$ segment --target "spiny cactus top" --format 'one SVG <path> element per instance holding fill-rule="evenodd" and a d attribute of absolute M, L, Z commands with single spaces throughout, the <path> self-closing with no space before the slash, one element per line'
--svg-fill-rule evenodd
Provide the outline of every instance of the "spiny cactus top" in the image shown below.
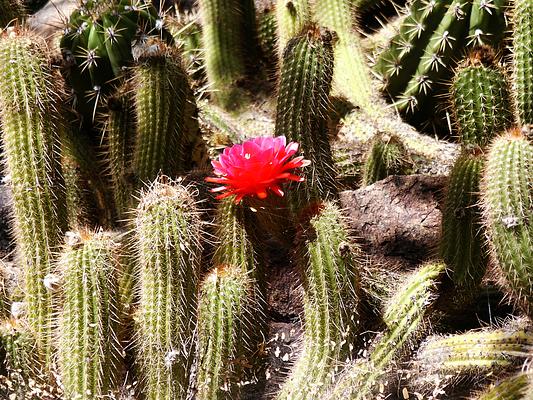
<path fill-rule="evenodd" d="M 299 147 L 298 143 L 292 142 L 287 144 L 284 136 L 273 137 L 260 137 L 252 139 L 225 149 L 218 159 L 211 162 L 218 177 L 207 177 L 206 181 L 224 185 L 211 190 L 214 192 L 225 191 L 216 198 L 220 199 L 235 195 L 235 202 L 239 203 L 245 196 L 251 196 L 263 199 L 267 197 L 267 190 L 283 197 L 284 193 L 280 188 L 280 184 L 285 181 L 295 181 L 300 182 L 305 181 L 303 177 L 293 174 L 292 170 L 309 165 L 311 161 L 305 160 L 303 156 L 290 159 L 297 152 Z"/>

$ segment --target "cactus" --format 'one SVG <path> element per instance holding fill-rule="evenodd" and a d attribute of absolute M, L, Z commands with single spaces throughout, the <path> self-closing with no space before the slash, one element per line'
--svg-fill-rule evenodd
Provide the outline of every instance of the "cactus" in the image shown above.
<path fill-rule="evenodd" d="M 62 281 L 61 291 L 62 302 L 59 314 L 57 348 L 59 370 L 66 397 L 80 399 L 98 399 L 110 395 L 119 381 L 123 352 L 119 339 L 120 309 L 117 276 L 119 268 L 119 246 L 117 234 L 105 232 L 95 233 L 82 230 L 67 233 L 67 242 L 59 261 L 59 271 Z"/>
<path fill-rule="evenodd" d="M 503 13 L 506 4 L 506 0 L 498 0 L 488 5 L 482 0 L 470 2 L 459 0 L 440 0 L 436 1 L 416 0 L 411 3 L 405 19 L 399 29 L 399 33 L 393 38 L 389 47 L 380 54 L 375 66 L 376 72 L 382 77 L 386 91 L 396 100 L 397 107 L 401 110 L 413 110 L 420 109 L 434 91 L 441 81 L 446 79 L 447 70 L 454 65 L 453 58 L 462 47 L 483 44 L 499 45 L 505 25 Z"/>
<path fill-rule="evenodd" d="M 101 105 L 101 101 L 111 92 L 112 87 L 110 83 L 113 79 L 121 76 L 123 68 L 133 61 L 132 43 L 138 39 L 144 40 L 143 36 L 151 34 L 165 38 L 168 42 L 172 42 L 171 36 L 163 27 L 163 22 L 150 2 L 143 0 L 123 0 L 118 2 L 96 1 L 82 2 L 79 7 L 71 14 L 60 43 L 61 50 L 67 66 L 67 80 L 76 93 L 78 110 L 87 118 L 94 120 L 96 109 Z"/>
<path fill-rule="evenodd" d="M 258 24 L 257 29 L 259 45 L 264 59 L 268 67 L 273 69 L 277 64 L 278 58 L 277 45 L 278 39 L 277 32 L 278 26 L 276 18 L 275 10 L 265 8 L 258 16 Z"/>
<path fill-rule="evenodd" d="M 458 133 L 463 144 L 470 145 L 485 146 L 499 133 L 509 128 L 513 121 L 513 116 L 510 97 L 507 86 L 507 81 L 502 70 L 497 67 L 493 50 L 487 46 L 472 51 L 455 72 L 451 87 L 451 96 L 452 110 Z"/>
<path fill-rule="evenodd" d="M 107 113 L 104 124 L 104 137 L 106 145 L 106 158 L 112 184 L 114 202 L 116 213 L 116 217 L 119 221 L 124 219 L 126 213 L 131 205 L 131 195 L 133 182 L 131 182 L 131 161 L 129 156 L 132 150 L 134 132 L 133 109 L 130 98 L 123 91 L 119 91 L 107 100 Z"/>
<path fill-rule="evenodd" d="M 135 243 L 137 258 L 137 291 L 139 299 L 136 321 L 137 333 L 136 344 L 139 361 L 139 371 L 146 399 L 178 399 L 185 398 L 190 388 L 189 376 L 191 371 L 195 348 L 194 341 L 196 295 L 202 250 L 201 240 L 202 236 L 201 223 L 192 197 L 185 187 L 172 183 L 167 183 L 165 178 L 161 178 L 144 194 L 138 207 L 135 223 Z"/>
<path fill-rule="evenodd" d="M 277 0 L 276 7 L 276 16 L 278 31 L 278 51 L 281 59 L 285 53 L 285 49 L 290 40 L 295 37 L 300 35 L 308 24 L 311 23 L 311 10 L 309 0 Z"/>
<path fill-rule="evenodd" d="M 533 299 L 533 292 L 531 284 L 533 271 L 533 226 L 530 222 L 533 217 L 533 208 L 531 192 L 531 183 L 533 179 L 533 146 L 522 134 L 518 129 L 512 129 L 505 134 L 495 139 L 491 146 L 487 159 L 482 188 L 483 219 L 489 236 L 493 257 L 499 266 L 510 288 L 511 294 L 531 312 L 531 303 Z"/>
<path fill-rule="evenodd" d="M 332 37 L 328 31 L 322 32 L 316 28 L 312 27 L 303 34 L 291 40 L 286 48 L 283 59 L 277 106 L 275 132 L 276 136 L 285 136 L 290 140 L 300 143 L 300 148 L 305 158 L 311 160 L 311 166 L 312 170 L 306 183 L 301 185 L 297 196 L 308 201 L 315 199 L 326 199 L 335 195 L 336 191 L 334 179 L 335 174 L 327 130 L 326 121 L 333 70 L 333 58 Z"/>
<path fill-rule="evenodd" d="M 208 80 L 214 93 L 214 99 L 223 109 L 232 109 L 239 105 L 239 92 L 236 85 L 238 81 L 244 77 L 246 70 L 244 55 L 247 36 L 254 33 L 244 31 L 243 20 L 240 15 L 245 11 L 242 7 L 244 5 L 250 7 L 248 0 L 244 3 L 239 0 L 200 0 L 199 3 L 203 34 L 202 38 L 205 49 L 205 63 Z"/>
<path fill-rule="evenodd" d="M 531 34 L 533 27 L 533 4 L 528 0 L 514 0 L 512 13 L 513 19 L 512 23 L 513 29 L 513 41 L 514 69 L 513 80 L 515 92 L 515 99 L 519 122 L 523 125 L 529 124 L 533 124 L 533 39 Z"/>
<path fill-rule="evenodd" d="M 0 37 L 0 74 L 5 82 L 0 89 L 0 117 L 3 134 L 3 148 L 12 190 L 15 222 L 15 235 L 21 266 L 24 270 L 26 299 L 28 306 L 28 321 L 43 350 L 49 357 L 51 353 L 50 343 L 52 324 L 52 298 L 42 281 L 51 271 L 54 255 L 60 245 L 65 224 L 60 173 L 59 145 L 58 140 L 64 129 L 56 102 L 58 87 L 52 80 L 53 75 L 45 51 L 45 46 L 42 40 L 22 31 L 14 30 Z"/>
<path fill-rule="evenodd" d="M 349 244 L 349 239 L 339 208 L 332 203 L 326 203 L 310 221 L 308 227 L 301 226 L 298 239 L 300 244 L 298 261 L 302 267 L 305 292 L 304 297 L 304 339 L 302 352 L 288 379 L 277 398 L 281 399 L 315 399 L 320 397 L 329 382 L 333 381 L 338 364 L 349 358 L 358 321 L 359 285 L 355 248 Z"/>
<path fill-rule="evenodd" d="M 181 65 L 179 57 L 175 51 L 159 40 L 155 39 L 147 42 L 143 47 L 138 64 L 134 68 L 131 88 L 134 101 L 134 107 L 137 118 L 136 135 L 133 147 L 133 172 L 139 184 L 150 182 L 156 178 L 159 173 L 166 175 L 173 176 L 190 170 L 195 162 L 201 163 L 194 147 L 200 140 L 196 115 L 196 108 L 187 76 Z"/>
<path fill-rule="evenodd" d="M 381 136 L 376 138 L 366 158 L 363 168 L 362 186 L 370 185 L 391 175 L 399 175 L 407 172 L 408 158 L 407 152 L 400 139 L 394 136 L 386 138 Z"/>
<path fill-rule="evenodd" d="M 484 246 L 484 239 L 482 231 L 481 214 L 479 207 L 479 186 L 484 160 L 483 155 L 464 151 L 456 161 L 450 174 L 444 210 L 442 216 L 442 228 L 440 246 L 440 253 L 443 259 L 450 268 L 453 281 L 457 289 L 464 295 L 474 294 L 484 275 L 488 258 Z"/>
<path fill-rule="evenodd" d="M 472 399 L 474 400 L 522 400 L 528 387 L 529 379 L 527 373 L 520 373 L 502 380 L 495 385 L 490 387 L 486 390 Z"/>
<path fill-rule="evenodd" d="M 21 1 L 19 0 L 0 0 L 0 30 L 2 29 L 14 20 L 20 19 L 25 16 L 25 11 Z"/>
<path fill-rule="evenodd" d="M 415 363 L 420 368 L 420 372 L 424 377 L 429 373 L 442 375 L 451 374 L 459 374 L 478 373 L 482 374 L 521 363 L 528 355 L 529 349 L 533 342 L 533 335 L 528 329 L 516 328 L 497 329 L 490 331 L 483 331 L 444 337 L 435 336 L 427 339 L 422 345 L 418 351 Z"/>
<path fill-rule="evenodd" d="M 370 352 L 368 359 L 365 363 L 361 362 L 356 362 L 347 368 L 338 380 L 326 398 L 330 400 L 344 399 L 359 400 L 370 398 L 394 363 L 392 362 L 405 352 L 411 342 L 420 335 L 424 327 L 424 315 L 435 298 L 434 291 L 446 266 L 441 263 L 429 263 L 411 274 L 389 301 L 384 313 L 383 319 L 386 325 L 386 331 L 378 338 Z"/>

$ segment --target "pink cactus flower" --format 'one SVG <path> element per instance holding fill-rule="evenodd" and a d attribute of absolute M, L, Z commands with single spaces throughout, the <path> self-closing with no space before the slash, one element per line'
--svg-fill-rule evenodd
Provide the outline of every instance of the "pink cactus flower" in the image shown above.
<path fill-rule="evenodd" d="M 235 195 L 235 203 L 240 203 L 244 197 L 249 196 L 265 200 L 269 191 L 282 197 L 284 193 L 281 189 L 281 184 L 286 181 L 293 181 L 302 182 L 305 178 L 291 173 L 296 169 L 310 165 L 310 160 L 305 160 L 302 155 L 291 159 L 297 152 L 299 147 L 298 143 L 292 142 L 287 144 L 284 136 L 277 137 L 257 137 L 225 149 L 218 159 L 211 162 L 216 176 L 206 178 L 207 182 L 218 183 L 224 185 L 213 189 L 212 192 L 223 192 L 216 197 L 220 199 Z"/>

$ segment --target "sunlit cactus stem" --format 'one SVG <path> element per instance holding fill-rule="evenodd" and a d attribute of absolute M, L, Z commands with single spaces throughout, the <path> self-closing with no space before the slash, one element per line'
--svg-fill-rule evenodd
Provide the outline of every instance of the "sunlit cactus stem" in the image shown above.
<path fill-rule="evenodd" d="M 163 176 L 144 192 L 136 212 L 134 243 L 137 258 L 136 267 L 136 290 L 138 298 L 138 305 L 135 320 L 137 330 L 136 345 L 138 364 L 138 372 L 141 378 L 142 390 L 146 399 L 185 399 L 192 388 L 190 378 L 195 350 L 195 335 L 198 279 L 202 252 L 202 225 L 192 196 L 185 187 L 170 182 Z"/>
<path fill-rule="evenodd" d="M 276 5 L 276 12 L 278 43 L 278 51 L 281 59 L 289 41 L 303 32 L 305 26 L 311 23 L 311 7 L 308 0 L 277 0 Z"/>
<path fill-rule="evenodd" d="M 528 387 L 530 387 L 530 378 L 527 373 L 520 373 L 503 379 L 487 389 L 471 400 L 517 400 L 526 399 L 529 397 L 524 397 L 527 393 Z"/>
<path fill-rule="evenodd" d="M 57 76 L 51 70 L 44 41 L 23 31 L 13 30 L 0 35 L 0 74 L 3 78 L 3 83 L 0 87 L 0 117 L 4 156 L 12 190 L 15 236 L 20 263 L 25 275 L 25 290 L 28 312 L 28 321 L 44 352 L 50 357 L 51 353 L 52 305 L 52 296 L 44 284 L 45 277 L 51 273 L 54 255 L 60 246 L 66 221 L 65 216 L 59 153 L 59 138 L 65 130 L 59 113 Z"/>
<path fill-rule="evenodd" d="M 359 289 L 357 250 L 350 242 L 340 211 L 334 203 L 325 203 L 311 219 L 308 226 L 300 226 L 301 230 L 298 234 L 298 261 L 303 272 L 304 296 L 304 332 L 302 352 L 292 371 L 277 397 L 278 400 L 310 400 L 322 397 L 329 384 L 333 382 L 338 364 L 350 357 L 354 339 L 358 325 Z"/>
<path fill-rule="evenodd" d="M 81 231 L 67 233 L 67 243 L 59 261 L 60 286 L 62 301 L 59 314 L 57 348 L 59 370 L 66 397 L 83 400 L 96 400 L 110 395 L 118 383 L 123 366 L 121 364 L 123 353 L 119 339 L 120 315 L 120 301 L 118 289 L 119 254 L 120 246 L 117 235 L 105 232 L 95 232 Z"/>
<path fill-rule="evenodd" d="M 533 3 L 529 0 L 513 0 L 513 6 L 512 15 L 514 68 L 513 75 L 514 93 L 519 122 L 523 125 L 529 124 L 533 124 L 533 18 Z"/>
<path fill-rule="evenodd" d="M 312 26 L 300 35 L 290 40 L 284 52 L 282 63 L 277 105 L 275 130 L 276 136 L 282 135 L 295 142 L 299 143 L 301 152 L 311 163 L 306 182 L 300 185 L 295 195 L 298 199 L 293 202 L 301 205 L 312 200 L 334 198 L 336 194 L 335 174 L 328 134 L 326 121 L 329 104 L 329 96 L 332 82 L 334 57 L 331 32 Z"/>
<path fill-rule="evenodd" d="M 519 129 L 513 129 L 494 140 L 488 153 L 481 191 L 484 223 L 488 234 L 493 258 L 497 263 L 510 289 L 511 295 L 531 314 L 532 310 L 533 294 L 532 284 L 533 278 L 533 223 L 533 199 L 531 195 L 531 184 L 533 180 L 533 146 Z"/>
<path fill-rule="evenodd" d="M 408 171 L 409 157 L 407 151 L 399 138 L 394 136 L 390 137 L 380 137 L 375 139 L 363 166 L 363 171 L 362 186 L 370 185 L 391 175 L 401 175 Z"/>

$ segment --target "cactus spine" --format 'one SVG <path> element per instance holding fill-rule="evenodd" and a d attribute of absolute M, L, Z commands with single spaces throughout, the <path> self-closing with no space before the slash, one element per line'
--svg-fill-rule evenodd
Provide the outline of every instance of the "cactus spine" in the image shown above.
<path fill-rule="evenodd" d="M 474 400 L 523 400 L 527 390 L 529 381 L 528 375 L 524 373 L 521 373 L 502 380 L 474 398 Z"/>
<path fill-rule="evenodd" d="M 11 31 L 0 37 L 0 74 L 4 82 L 0 89 L 0 117 L 3 134 L 4 155 L 10 177 L 14 208 L 16 240 L 21 263 L 25 276 L 25 288 L 29 323 L 45 353 L 50 356 L 50 344 L 52 324 L 52 296 L 43 283 L 43 279 L 50 273 L 54 252 L 59 248 L 65 223 L 61 189 L 59 149 L 58 140 L 63 128 L 55 101 L 57 87 L 52 81 L 52 72 L 41 40 L 23 32 Z"/>
<path fill-rule="evenodd" d="M 193 107 L 190 88 L 187 76 L 181 65 L 181 61 L 175 51 L 159 40 L 154 39 L 146 43 L 139 58 L 139 63 L 134 67 L 132 87 L 134 102 L 134 107 L 137 118 L 136 135 L 133 152 L 133 171 L 140 184 L 153 181 L 159 173 L 171 176 L 189 170 L 192 165 L 192 146 L 195 141 L 198 130 L 193 121 Z"/>
<path fill-rule="evenodd" d="M 473 145 L 484 146 L 488 144 L 495 135 L 510 127 L 513 120 L 512 108 L 507 86 L 507 81 L 503 73 L 496 65 L 493 52 L 490 48 L 484 47 L 472 51 L 455 73 L 451 88 L 452 109 L 460 138 L 465 145 Z"/>
<path fill-rule="evenodd" d="M 442 374 L 457 373 L 463 374 L 467 373 L 495 371 L 495 368 L 502 368 L 519 363 L 528 356 L 528 350 L 533 343 L 533 334 L 526 329 L 499 329 L 497 330 L 468 333 L 446 337 L 430 337 L 420 348 L 417 355 L 416 363 L 422 370 L 423 375 L 429 372 Z"/>
<path fill-rule="evenodd" d="M 402 174 L 406 172 L 407 151 L 398 137 L 393 136 L 388 138 L 379 137 L 375 140 L 365 161 L 363 168 L 363 173 L 362 186 L 370 185 L 391 175 Z"/>
<path fill-rule="evenodd" d="M 206 57 L 205 61 L 207 75 L 217 103 L 225 109 L 235 108 L 238 98 L 238 92 L 236 86 L 237 81 L 244 76 L 246 67 L 243 53 L 245 45 L 244 40 L 241 14 L 242 10 L 242 0 L 199 0 L 199 4 L 201 16 L 203 37 L 203 43 L 206 50 Z"/>
<path fill-rule="evenodd" d="M 482 154 L 464 153 L 457 159 L 450 174 L 444 210 L 442 216 L 442 227 L 440 247 L 440 252 L 443 259 L 451 269 L 452 278 L 457 289 L 463 294 L 467 295 L 475 292 L 485 272 L 487 257 L 484 247 L 484 240 L 481 228 L 481 212 L 479 208 L 479 186 L 484 159 Z"/>
<path fill-rule="evenodd" d="M 332 203 L 325 203 L 319 213 L 310 220 L 308 227 L 301 227 L 300 235 L 301 247 L 299 251 L 299 261 L 302 265 L 305 292 L 304 299 L 304 341 L 302 353 L 292 372 L 277 398 L 296 400 L 320 398 L 328 384 L 333 380 L 338 364 L 345 361 L 350 355 L 352 340 L 358 323 L 359 283 L 355 250 L 349 243 L 349 239 L 338 207 Z"/>
<path fill-rule="evenodd" d="M 194 341 L 195 315 L 198 278 L 202 248 L 200 242 L 202 233 L 200 220 L 192 197 L 184 187 L 171 183 L 165 183 L 162 179 L 155 182 L 150 190 L 144 194 L 138 207 L 136 216 L 137 290 L 139 301 L 136 320 L 137 328 L 137 347 L 142 386 L 147 399 L 181 399 L 186 397 L 190 387 L 189 377 L 195 350 Z"/>
<path fill-rule="evenodd" d="M 531 32 L 533 31 L 533 3 L 529 0 L 514 0 L 513 19 L 513 44 L 514 66 L 514 85 L 519 122 L 523 125 L 529 124 L 533 124 L 533 36 Z"/>
<path fill-rule="evenodd" d="M 118 256 L 119 243 L 115 234 L 104 232 L 96 233 L 80 231 L 67 233 L 67 244 L 59 261 L 60 272 L 63 280 L 62 289 L 62 303 L 58 325 L 58 340 L 57 344 L 58 362 L 61 378 L 67 398 L 86 400 L 98 399 L 110 395 L 118 381 L 123 353 L 119 340 L 119 317 L 120 313 L 119 296 L 117 288 Z"/>
<path fill-rule="evenodd" d="M 497 262 L 503 273 L 514 297 L 531 311 L 531 303 L 533 299 L 532 281 L 533 267 L 533 226 L 530 222 L 533 218 L 533 208 L 531 192 L 531 182 L 533 182 L 533 146 L 517 129 L 513 129 L 495 140 L 491 146 L 487 159 L 482 188 L 482 199 L 484 223 L 487 229 L 494 258 Z"/>
<path fill-rule="evenodd" d="M 276 17 L 278 29 L 278 50 L 281 58 L 282 58 L 286 47 L 289 41 L 293 38 L 300 35 L 304 31 L 304 27 L 311 22 L 311 10 L 309 0 L 277 0 L 276 9 Z"/>
<path fill-rule="evenodd" d="M 311 160 L 312 170 L 306 183 L 300 186 L 299 196 L 308 201 L 314 199 L 326 199 L 335 194 L 334 169 L 326 125 L 326 121 L 333 71 L 333 52 L 331 34 L 312 27 L 300 36 L 292 39 L 287 46 L 284 53 L 278 97 L 275 130 L 276 136 L 285 136 L 292 141 L 300 143 L 300 149 L 305 158 Z"/>
<path fill-rule="evenodd" d="M 386 330 L 378 339 L 371 351 L 367 363 L 357 362 L 350 366 L 340 378 L 327 398 L 331 400 L 349 399 L 354 400 L 363 400 L 371 397 L 380 379 L 384 377 L 391 366 L 392 361 L 397 358 L 405 351 L 407 344 L 420 334 L 424 326 L 423 320 L 425 313 L 433 302 L 435 289 L 445 268 L 444 264 L 438 263 L 429 263 L 411 275 L 397 292 L 390 300 L 385 310 L 383 318 L 386 325 Z"/>

